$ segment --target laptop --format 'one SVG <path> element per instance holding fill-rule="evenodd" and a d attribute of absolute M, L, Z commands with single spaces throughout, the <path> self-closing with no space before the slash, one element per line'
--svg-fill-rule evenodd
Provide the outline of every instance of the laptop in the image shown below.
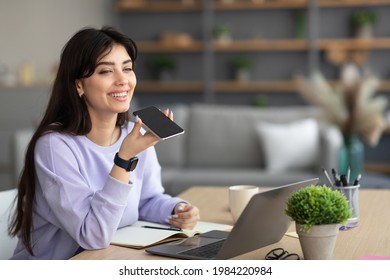
<path fill-rule="evenodd" d="M 154 246 L 147 248 L 146 253 L 183 259 L 203 260 L 212 259 L 227 259 L 255 250 L 280 241 L 289 228 L 292 221 L 284 212 L 288 198 L 294 192 L 299 189 L 318 182 L 318 178 L 311 179 L 273 188 L 267 191 L 261 192 L 253 196 L 240 216 L 230 232 L 214 230 L 181 240 Z"/>

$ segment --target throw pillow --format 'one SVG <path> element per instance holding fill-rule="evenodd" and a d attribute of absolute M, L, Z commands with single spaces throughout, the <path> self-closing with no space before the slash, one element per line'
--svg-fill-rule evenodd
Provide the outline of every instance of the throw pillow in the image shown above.
<path fill-rule="evenodd" d="M 256 128 L 264 154 L 266 169 L 270 171 L 282 171 L 296 169 L 303 169 L 313 167 L 318 159 L 320 146 L 319 139 L 319 130 L 317 121 L 313 119 L 304 119 L 285 124 L 268 123 L 264 122 L 259 123 Z"/>

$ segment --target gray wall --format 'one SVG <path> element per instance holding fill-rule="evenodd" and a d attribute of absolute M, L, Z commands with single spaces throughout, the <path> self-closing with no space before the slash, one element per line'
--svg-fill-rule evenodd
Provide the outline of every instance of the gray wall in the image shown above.
<path fill-rule="evenodd" d="M 26 61 L 30 61 L 34 67 L 37 79 L 41 79 L 50 73 L 53 66 L 58 60 L 61 49 L 70 36 L 82 27 L 91 25 L 97 27 L 103 24 L 112 22 L 111 0 L 38 0 L 30 1 L 0 0 L 0 63 L 5 64 L 9 67 L 11 71 L 17 72 L 22 63 Z"/>
<path fill-rule="evenodd" d="M 0 65 L 5 66 L 11 74 L 17 76 L 20 68 L 23 63 L 28 61 L 32 65 L 36 82 L 42 85 L 25 88 L 19 86 L 14 88 L 7 88 L 0 85 L 1 100 L 0 105 L 0 189 L 5 189 L 14 186 L 15 182 L 12 174 L 11 137 L 15 130 L 33 126 L 35 122 L 41 115 L 46 105 L 50 88 L 47 84 L 53 76 L 52 69 L 58 61 L 61 50 L 66 41 L 79 29 L 86 26 L 100 27 L 104 24 L 114 24 L 111 0 L 38 0 L 30 1 L 0 0 Z"/>

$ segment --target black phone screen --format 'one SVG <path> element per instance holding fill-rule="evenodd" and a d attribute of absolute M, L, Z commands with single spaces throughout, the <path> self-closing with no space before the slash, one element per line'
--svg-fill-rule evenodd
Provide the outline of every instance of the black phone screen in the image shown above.
<path fill-rule="evenodd" d="M 146 128 L 150 130 L 161 139 L 165 139 L 184 133 L 184 129 L 182 128 L 169 118 L 155 106 L 151 106 L 133 112 L 133 116 L 139 116 Z"/>

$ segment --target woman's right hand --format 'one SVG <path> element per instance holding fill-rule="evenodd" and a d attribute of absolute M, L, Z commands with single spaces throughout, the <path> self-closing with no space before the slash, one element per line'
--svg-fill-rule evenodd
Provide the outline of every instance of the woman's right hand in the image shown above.
<path fill-rule="evenodd" d="M 158 143 L 160 139 L 152 133 L 153 132 L 148 131 L 144 134 L 141 133 L 142 124 L 142 120 L 136 116 L 135 124 L 131 132 L 126 136 L 121 145 L 120 149 L 118 153 L 119 157 L 126 159 L 132 158 L 144 150 Z"/>
<path fill-rule="evenodd" d="M 124 139 L 118 152 L 119 157 L 126 160 L 134 157 L 141 152 L 146 149 L 158 143 L 160 139 L 151 132 L 147 132 L 144 134 L 141 133 L 142 123 L 141 119 L 136 118 L 134 127 L 130 133 Z M 128 183 L 130 179 L 130 172 L 125 171 L 124 169 L 114 164 L 112 169 L 110 175 L 118 180 L 123 182 Z"/>

